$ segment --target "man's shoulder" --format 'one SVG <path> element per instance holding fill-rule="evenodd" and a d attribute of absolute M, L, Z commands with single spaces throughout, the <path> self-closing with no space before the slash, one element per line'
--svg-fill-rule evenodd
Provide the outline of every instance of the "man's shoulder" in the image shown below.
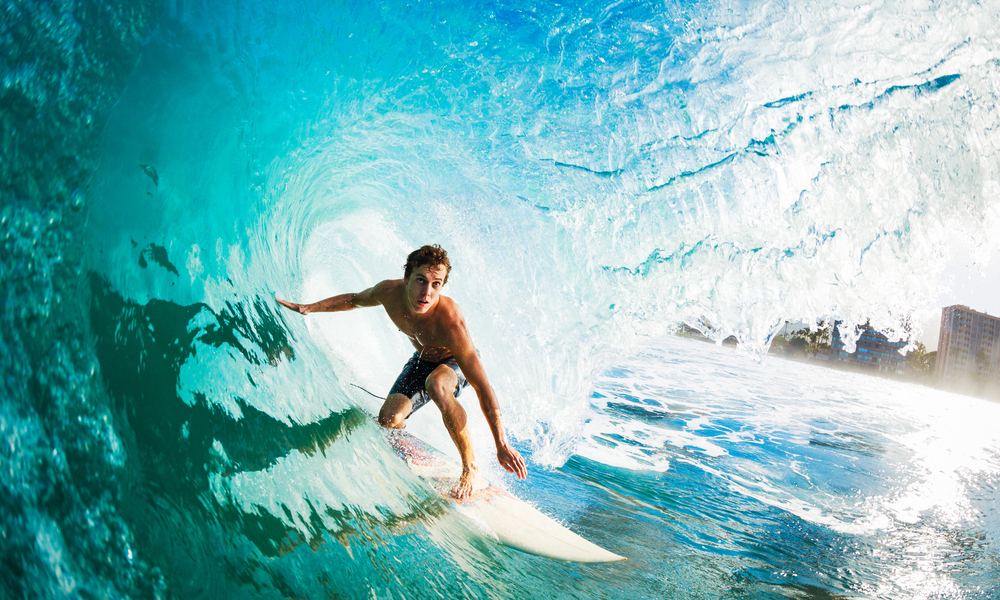
<path fill-rule="evenodd" d="M 355 295 L 355 306 L 369 306 L 382 305 L 388 309 L 390 305 L 398 304 L 402 294 L 401 280 L 384 280 L 379 282 L 367 289 Z"/>
<path fill-rule="evenodd" d="M 436 315 L 442 325 L 451 328 L 464 324 L 464 317 L 458 303 L 449 297 L 441 296 L 439 300 L 439 306 Z"/>
<path fill-rule="evenodd" d="M 472 339 L 462 312 L 457 302 L 450 298 L 442 297 L 439 302 L 440 306 L 437 312 L 439 332 L 444 341 L 443 345 L 447 347 L 454 353 L 458 353 L 460 348 L 471 347 Z"/>
<path fill-rule="evenodd" d="M 404 287 L 404 281 L 401 279 L 391 279 L 387 280 L 384 280 L 377 283 L 371 288 L 376 295 L 380 295 L 397 292 Z"/>
<path fill-rule="evenodd" d="M 443 294 L 439 296 L 439 303 L 441 308 L 447 313 L 460 313 L 461 312 L 457 302 L 450 297 Z"/>

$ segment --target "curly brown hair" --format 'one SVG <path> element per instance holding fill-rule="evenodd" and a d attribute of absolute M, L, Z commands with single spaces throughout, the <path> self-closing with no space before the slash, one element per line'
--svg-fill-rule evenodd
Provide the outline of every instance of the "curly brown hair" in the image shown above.
<path fill-rule="evenodd" d="M 446 284 L 450 273 L 451 267 L 447 253 L 440 245 L 425 245 L 409 254 L 406 262 L 404 266 L 404 280 L 408 280 L 414 269 L 422 265 L 441 266 L 445 267 L 445 274 L 444 283 Z"/>

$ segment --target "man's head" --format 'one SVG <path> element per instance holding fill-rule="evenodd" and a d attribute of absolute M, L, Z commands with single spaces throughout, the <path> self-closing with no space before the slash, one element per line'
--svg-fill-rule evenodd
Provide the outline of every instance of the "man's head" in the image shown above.
<path fill-rule="evenodd" d="M 425 245 L 420 248 L 412 252 L 408 255 L 406 263 L 404 267 L 404 280 L 409 281 L 410 277 L 414 270 L 419 267 L 427 265 L 432 266 L 441 266 L 444 270 L 444 283 L 447 283 L 448 276 L 450 272 L 451 267 L 448 256 L 446 251 L 438 245 Z"/>
<path fill-rule="evenodd" d="M 410 310 L 415 314 L 425 314 L 431 312 L 439 302 L 441 289 L 446 282 L 450 269 L 447 253 L 439 246 L 434 246 L 424 246 L 409 255 L 404 269 L 405 285 L 405 297 Z"/>

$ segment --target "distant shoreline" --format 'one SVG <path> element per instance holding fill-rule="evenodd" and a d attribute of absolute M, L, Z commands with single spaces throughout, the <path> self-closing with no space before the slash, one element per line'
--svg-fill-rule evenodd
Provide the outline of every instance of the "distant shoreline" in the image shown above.
<path fill-rule="evenodd" d="M 826 368 L 876 377 L 889 380 L 915 384 L 934 389 L 992 401 L 1000 403 L 1000 390 L 978 390 L 974 384 L 963 386 L 947 386 L 936 380 L 926 377 L 918 377 L 911 375 L 897 375 L 886 372 L 881 372 L 834 360 L 816 358 L 804 355 L 799 356 L 781 353 L 777 350 L 769 349 L 766 357 L 822 367 Z M 674 335 L 691 340 L 718 345 L 715 341 L 701 334 L 695 334 L 678 330 Z M 738 344 L 735 338 L 730 337 L 723 341 L 721 346 L 735 348 Z"/>

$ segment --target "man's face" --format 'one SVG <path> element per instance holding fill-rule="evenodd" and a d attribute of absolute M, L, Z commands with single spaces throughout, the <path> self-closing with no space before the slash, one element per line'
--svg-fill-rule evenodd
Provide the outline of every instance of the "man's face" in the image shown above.
<path fill-rule="evenodd" d="M 443 287 L 446 274 L 445 266 L 439 265 L 420 265 L 414 269 L 406 283 L 406 296 L 409 307 L 414 313 L 425 314 L 435 306 L 439 300 L 441 288 Z"/>

